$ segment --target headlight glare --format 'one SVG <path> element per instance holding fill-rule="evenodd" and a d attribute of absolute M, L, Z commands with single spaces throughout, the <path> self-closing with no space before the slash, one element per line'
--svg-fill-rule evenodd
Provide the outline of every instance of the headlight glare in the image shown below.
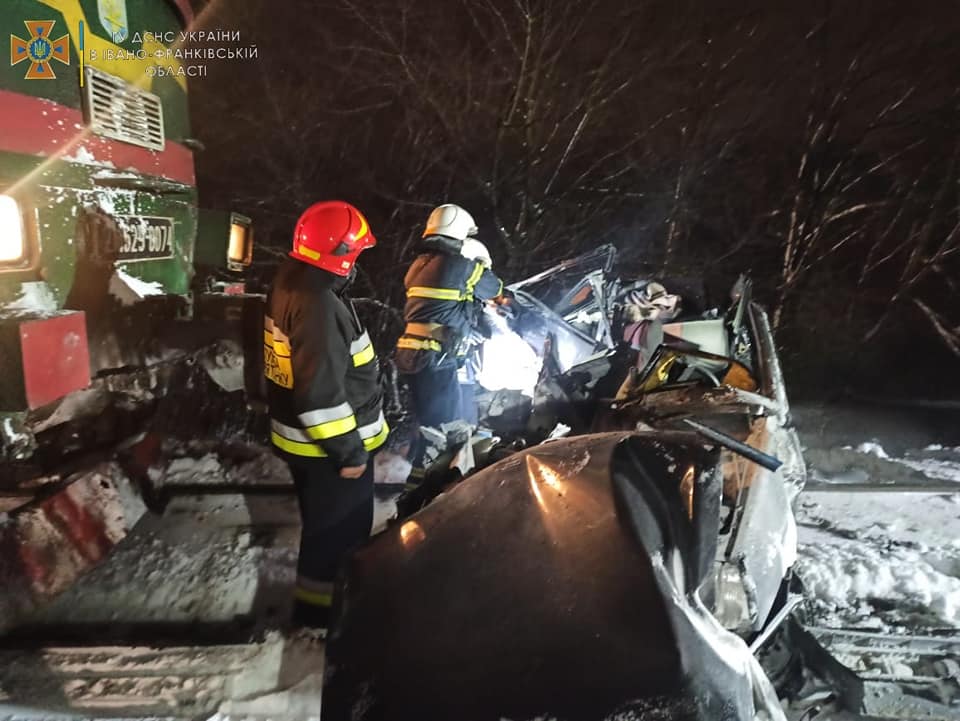
<path fill-rule="evenodd" d="M 26 250 L 25 236 L 20 206 L 14 198 L 8 195 L 0 195 L 0 263 L 5 264 L 15 263 L 23 260 Z"/>
<path fill-rule="evenodd" d="M 237 270 L 241 270 L 251 264 L 253 251 L 253 229 L 248 219 L 232 213 L 230 228 L 230 235 L 227 255 L 228 267 Z"/>

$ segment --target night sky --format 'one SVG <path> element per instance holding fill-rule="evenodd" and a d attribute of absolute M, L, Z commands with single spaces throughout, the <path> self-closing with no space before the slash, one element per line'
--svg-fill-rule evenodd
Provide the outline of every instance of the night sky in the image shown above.
<path fill-rule="evenodd" d="M 311 202 L 334 197 L 353 202 L 369 216 L 380 245 L 361 259 L 366 269 L 354 293 L 397 304 L 403 271 L 430 207 L 449 200 L 472 210 L 501 275 L 512 281 L 607 241 L 619 247 L 623 274 L 667 278 L 706 304 L 719 304 L 739 272 L 750 272 L 759 299 L 774 316 L 794 396 L 809 390 L 937 393 L 944 384 L 957 389 L 960 324 L 960 9 L 954 2 L 673 2 L 522 0 L 219 1 L 201 15 L 203 27 L 241 29 L 244 42 L 259 47 L 256 60 L 214 62 L 208 77 L 192 83 L 194 133 L 207 145 L 198 162 L 202 204 L 251 214 L 258 226 L 258 265 L 266 277 L 289 238 L 294 219 Z"/>

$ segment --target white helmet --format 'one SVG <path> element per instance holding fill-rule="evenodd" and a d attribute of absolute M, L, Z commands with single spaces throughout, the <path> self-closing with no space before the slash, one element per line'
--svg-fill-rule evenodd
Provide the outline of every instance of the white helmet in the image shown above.
<path fill-rule="evenodd" d="M 466 238 L 463 242 L 461 249 L 461 255 L 469 260 L 479 261 L 488 269 L 492 268 L 492 260 L 489 252 L 485 244 L 480 241 L 473 238 Z"/>
<path fill-rule="evenodd" d="M 463 208 L 454 204 L 446 204 L 436 207 L 429 216 L 423 236 L 442 235 L 462 241 L 476 234 L 478 230 L 473 217 Z"/>

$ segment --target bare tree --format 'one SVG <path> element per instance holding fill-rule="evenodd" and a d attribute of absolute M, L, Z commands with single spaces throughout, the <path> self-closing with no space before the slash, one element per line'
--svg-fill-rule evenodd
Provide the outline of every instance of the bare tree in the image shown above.
<path fill-rule="evenodd" d="M 878 347 L 908 320 L 956 349 L 957 319 L 952 304 L 958 278 L 956 149 L 958 48 L 945 27 L 891 0 L 876 0 L 868 13 L 830 0 L 769 10 L 747 4 L 706 14 L 695 0 L 583 0 L 450 0 L 440 11 L 435 0 L 325 0 L 309 5 L 254 0 L 222 11 L 253 34 L 299 29 L 297 43 L 261 42 L 258 63 L 217 70 L 218 95 L 200 93 L 209 151 L 202 157 L 203 193 L 257 216 L 259 247 L 273 244 L 283 253 L 293 221 L 306 204 L 328 196 L 354 201 L 367 212 L 380 243 L 364 259 L 361 292 L 379 303 L 402 303 L 402 276 L 432 205 L 457 201 L 474 211 L 503 276 L 511 279 L 607 241 L 615 241 L 634 269 L 731 280 L 741 270 L 753 270 L 757 297 L 773 306 L 775 323 L 800 346 L 808 323 Z M 809 299 L 828 289 L 817 309 Z"/>
<path fill-rule="evenodd" d="M 960 276 L 960 144 L 956 144 L 952 154 L 939 163 L 928 166 L 897 200 L 898 208 L 883 232 L 879 234 L 869 249 L 858 282 L 859 288 L 868 287 L 876 276 L 886 276 L 888 286 L 882 311 L 861 339 L 869 343 L 904 304 L 912 304 L 954 354 L 960 355 L 960 318 L 957 314 L 958 280 Z M 933 189 L 929 196 L 921 191 L 924 187 Z"/>
<path fill-rule="evenodd" d="M 482 216 L 491 218 L 496 239 L 494 250 L 506 257 L 508 272 L 524 270 L 545 254 L 574 252 L 593 228 L 610 227 L 609 216 L 618 205 L 636 195 L 637 168 L 629 162 L 628 149 L 643 138 L 638 129 L 610 133 L 624 96 L 651 71 L 650 58 L 633 65 L 637 70 L 626 74 L 628 50 L 638 13 L 630 3 L 622 3 L 603 45 L 590 50 L 581 45 L 586 26 L 595 21 L 598 2 L 572 3 L 555 0 L 462 0 L 457 6 L 464 20 L 459 26 L 446 14 L 435 13 L 433 4 L 413 1 L 375 4 L 341 0 L 344 7 L 365 30 L 366 44 L 352 46 L 367 67 L 365 80 L 390 77 L 393 84 L 386 89 L 396 100 L 397 122 L 408 136 L 426 125 L 436 130 L 428 143 L 408 146 L 410 154 L 429 153 L 436 180 L 434 192 L 451 191 L 473 203 L 482 203 Z"/>

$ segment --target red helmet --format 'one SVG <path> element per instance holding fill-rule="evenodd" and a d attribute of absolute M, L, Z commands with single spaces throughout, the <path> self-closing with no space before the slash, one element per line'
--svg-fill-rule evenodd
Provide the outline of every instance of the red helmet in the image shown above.
<path fill-rule="evenodd" d="M 326 201 L 314 204 L 303 213 L 297 223 L 290 256 L 341 276 L 347 276 L 353 267 L 360 252 L 375 245 L 376 241 L 363 214 L 353 206 L 343 201 Z"/>

